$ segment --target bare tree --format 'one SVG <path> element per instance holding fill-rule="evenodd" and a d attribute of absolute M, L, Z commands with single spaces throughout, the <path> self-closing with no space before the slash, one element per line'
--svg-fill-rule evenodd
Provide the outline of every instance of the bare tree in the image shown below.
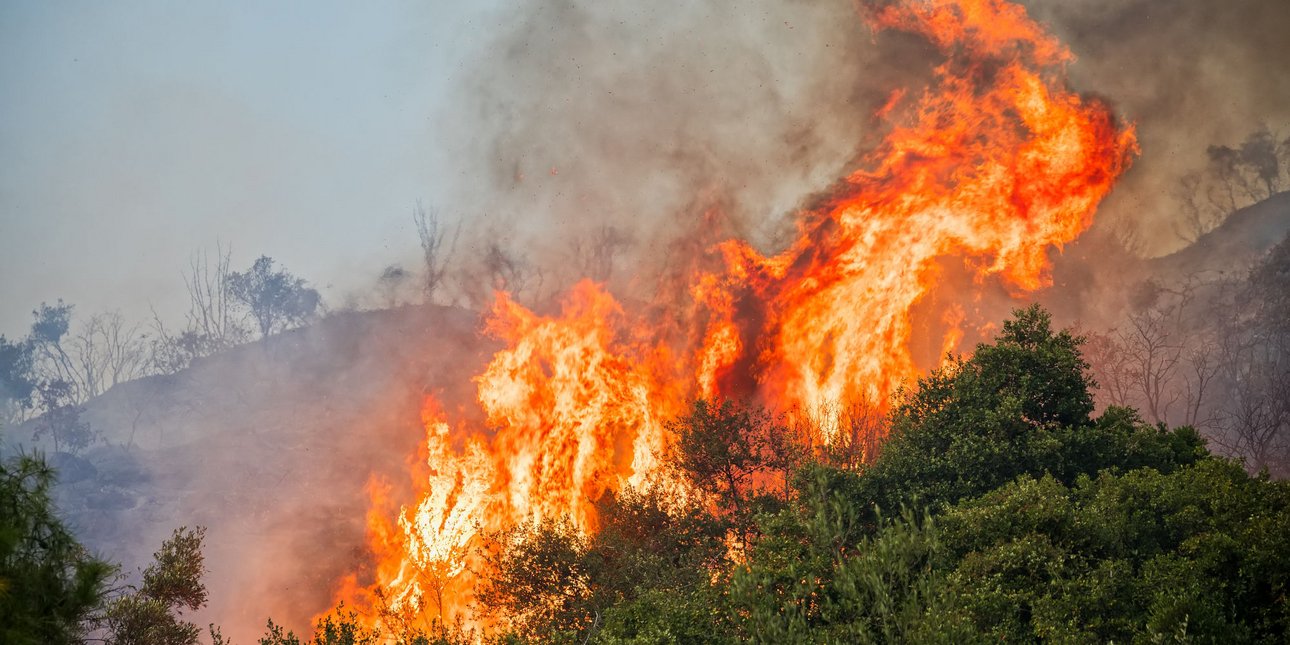
<path fill-rule="evenodd" d="M 1084 356 L 1089 363 L 1093 379 L 1097 385 L 1096 395 L 1103 407 L 1110 405 L 1125 407 L 1132 405 L 1134 381 L 1130 358 L 1119 341 L 1117 332 L 1113 329 L 1110 333 L 1090 332 L 1083 334 L 1086 340 L 1083 350 Z"/>
<path fill-rule="evenodd" d="M 1205 338 L 1186 349 L 1182 370 L 1182 396 L 1184 404 L 1184 416 L 1181 423 L 1197 428 L 1211 428 L 1218 422 L 1206 405 L 1222 366 L 1220 361 L 1217 345 L 1212 339 Z"/>
<path fill-rule="evenodd" d="M 1224 405 L 1220 409 L 1221 432 L 1214 439 L 1235 456 L 1246 458 L 1249 469 L 1257 471 L 1266 468 L 1282 475 L 1290 470 L 1290 237 L 1284 240 L 1253 270 L 1243 289 L 1234 284 L 1227 292 L 1236 294 L 1225 300 L 1219 328 L 1218 346 L 1223 354 L 1221 379 L 1225 389 Z"/>
<path fill-rule="evenodd" d="M 569 244 L 570 256 L 580 276 L 600 282 L 608 281 L 612 277 L 615 259 L 622 251 L 630 247 L 633 241 L 630 235 L 618 227 L 606 224 L 601 226 L 586 234 L 573 237 Z"/>
<path fill-rule="evenodd" d="M 799 443 L 805 446 L 827 463 L 839 468 L 856 469 L 876 458 L 890 428 L 888 415 L 882 407 L 872 402 L 861 399 L 836 403 L 826 403 L 812 409 L 795 409 L 786 416 L 791 436 Z"/>
<path fill-rule="evenodd" d="M 92 315 L 71 334 L 72 306 L 59 301 L 55 306 L 44 304 L 32 314 L 36 317 L 29 340 L 33 349 L 33 368 L 38 382 L 45 384 L 64 383 L 67 389 L 59 392 L 58 399 L 80 404 L 120 383 L 147 375 L 150 361 L 146 336 L 139 331 L 139 325 L 129 325 L 119 313 L 111 312 Z"/>
<path fill-rule="evenodd" d="M 1287 348 L 1268 343 L 1257 333 L 1256 320 L 1238 313 L 1227 320 L 1219 343 L 1222 353 L 1223 406 L 1218 410 L 1220 431 L 1212 438 L 1232 456 L 1244 458 L 1249 468 L 1254 471 L 1279 464 L 1285 466 L 1285 453 L 1290 444 L 1290 373 L 1286 365 Z"/>
<path fill-rule="evenodd" d="M 447 229 L 441 220 L 437 211 L 426 211 L 419 201 L 414 208 L 413 219 L 416 226 L 423 254 L 424 270 L 425 270 L 423 288 L 427 302 L 432 304 L 436 292 L 441 286 L 448 273 L 449 264 L 455 251 L 461 228 L 459 223 L 453 230 L 452 236 L 445 249 L 444 243 L 447 238 Z"/>
<path fill-rule="evenodd" d="M 140 333 L 140 325 L 127 323 L 118 312 L 108 312 L 91 316 L 79 329 L 72 342 L 83 392 L 87 398 L 99 395 L 117 384 L 145 376 L 149 367 L 149 356 L 146 334 Z"/>
<path fill-rule="evenodd" d="M 489 286 L 492 291 L 502 291 L 508 293 L 517 300 L 523 300 L 526 295 L 537 296 L 541 291 L 545 276 L 541 269 L 529 262 L 525 257 L 502 245 L 503 244 L 495 239 L 489 242 L 482 261 L 489 280 Z"/>
<path fill-rule="evenodd" d="M 1150 419 L 1155 422 L 1164 422 L 1169 408 L 1179 398 L 1171 386 L 1172 380 L 1178 370 L 1184 344 L 1174 335 L 1164 311 L 1151 309 L 1130 315 L 1126 325 L 1117 334 L 1129 360 L 1130 372 L 1136 389 Z"/>
<path fill-rule="evenodd" d="M 161 373 L 173 373 L 187 367 L 195 360 L 246 342 L 250 336 L 231 290 L 229 279 L 231 248 L 225 248 L 217 241 L 214 258 L 205 250 L 199 250 L 190 256 L 188 271 L 181 273 L 189 299 L 184 326 L 176 332 L 171 332 L 154 309 L 152 326 L 154 335 L 152 351 L 153 369 Z"/>
<path fill-rule="evenodd" d="M 224 248 L 217 242 L 214 263 L 206 251 L 199 251 L 190 257 L 189 272 L 183 277 L 190 300 L 190 307 L 187 315 L 188 329 L 205 338 L 213 350 L 223 349 L 245 342 L 249 333 L 242 325 L 236 312 L 237 303 L 232 292 L 229 277 L 232 273 L 230 267 L 231 248 Z"/>
<path fill-rule="evenodd" d="M 1176 193 L 1181 205 L 1181 218 L 1173 223 L 1173 231 L 1180 239 L 1189 244 L 1193 243 L 1201 237 L 1221 224 L 1229 213 L 1236 209 L 1235 201 L 1230 199 L 1225 203 L 1218 198 L 1214 188 L 1201 173 L 1188 173 L 1180 179 Z"/>

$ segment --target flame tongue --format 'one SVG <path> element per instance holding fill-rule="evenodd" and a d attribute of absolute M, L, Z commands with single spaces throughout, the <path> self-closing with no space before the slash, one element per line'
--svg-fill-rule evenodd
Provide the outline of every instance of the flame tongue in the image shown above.
<path fill-rule="evenodd" d="M 1063 67 L 1073 56 L 1016 6 L 999 0 L 907 0 L 867 8 L 870 24 L 922 34 L 946 56 L 930 87 L 909 106 L 898 94 L 881 114 L 894 119 L 882 144 L 835 191 L 824 207 L 801 214 L 798 239 L 782 253 L 767 257 L 737 239 L 717 246 L 724 269 L 694 273 L 689 294 L 703 316 L 691 346 L 669 345 L 651 321 L 632 322 L 611 295 L 588 281 L 573 287 L 560 316 L 540 317 L 501 293 L 486 329 L 508 345 L 475 380 L 491 432 L 475 432 L 462 451 L 450 448 L 448 426 L 436 415 L 426 421 L 430 475 L 419 503 L 402 514 L 402 539 L 390 539 L 388 524 L 373 523 L 373 544 L 381 561 L 377 580 L 397 608 L 438 607 L 442 618 L 460 617 L 472 584 L 463 553 L 479 533 L 523 521 L 568 517 L 583 531 L 595 530 L 594 500 L 605 491 L 630 482 L 639 486 L 659 476 L 658 461 L 669 440 L 659 419 L 678 413 L 687 397 L 747 396 L 750 382 L 772 408 L 818 410 L 847 400 L 883 404 L 901 382 L 917 374 L 908 346 L 911 335 L 910 310 L 933 286 L 937 258 L 968 257 L 981 278 L 996 274 L 1017 293 L 1045 286 L 1048 248 L 1074 240 L 1091 222 L 1092 213 L 1137 149 L 1132 128 L 1118 128 L 1106 106 L 1071 93 L 1063 84 Z M 964 312 L 951 304 L 942 316 L 952 328 L 944 348 L 953 349 Z"/>
<path fill-rule="evenodd" d="M 918 32 L 940 47 L 949 59 L 935 70 L 935 82 L 867 159 L 866 167 L 851 174 L 831 198 L 829 208 L 803 215 L 798 242 L 779 256 L 766 258 L 736 241 L 726 251 L 731 275 L 752 277 L 724 283 L 734 290 L 752 289 L 769 314 L 758 331 L 763 396 L 779 406 L 814 408 L 842 400 L 884 401 L 902 381 L 916 374 L 909 350 L 911 307 L 933 286 L 935 259 L 949 255 L 976 257 L 979 275 L 998 274 L 1016 291 L 1045 287 L 1048 247 L 1071 241 L 1089 226 L 1094 209 L 1137 151 L 1132 128 L 1118 129 L 1108 109 L 1064 89 L 1061 71 L 1072 55 L 1025 16 L 1023 9 L 997 0 L 944 1 L 892 3 L 870 13 L 874 25 Z M 724 316 L 714 329 L 736 323 Z"/>
<path fill-rule="evenodd" d="M 590 504 L 608 487 L 617 484 L 617 473 L 646 471 L 650 465 L 649 439 L 662 436 L 652 414 L 665 406 L 653 396 L 652 380 L 638 349 L 618 340 L 622 335 L 622 311 L 614 298 L 589 281 L 583 281 L 568 295 L 560 318 L 544 318 L 535 315 L 500 293 L 488 330 L 509 344 L 477 379 L 480 401 L 491 425 L 500 429 L 493 443 L 507 479 L 507 500 L 509 520 L 541 520 L 568 516 L 578 527 L 590 528 L 595 523 Z"/>

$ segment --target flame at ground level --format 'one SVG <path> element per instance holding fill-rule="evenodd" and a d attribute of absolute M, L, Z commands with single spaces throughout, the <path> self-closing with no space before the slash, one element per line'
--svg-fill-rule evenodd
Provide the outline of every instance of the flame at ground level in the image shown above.
<path fill-rule="evenodd" d="M 471 550 L 479 535 L 527 521 L 567 517 L 583 532 L 596 530 L 593 502 L 606 491 L 627 486 L 677 486 L 660 466 L 670 442 L 665 421 L 683 411 L 691 397 L 752 398 L 775 410 L 823 410 L 851 400 L 880 405 L 917 371 L 910 352 L 911 310 L 936 284 L 938 260 L 951 256 L 966 260 L 981 281 L 995 275 L 1018 295 L 1046 286 L 1049 249 L 1071 241 L 1090 225 L 1093 212 L 1137 150 L 1133 130 L 1116 124 L 1108 108 L 1066 89 L 1063 68 L 1074 57 L 1017 6 L 1000 0 L 904 0 L 865 8 L 872 26 L 918 33 L 944 53 L 931 85 L 912 103 L 899 92 L 881 114 L 890 124 L 885 138 L 819 207 L 799 214 L 797 241 L 770 257 L 736 239 L 709 250 L 716 262 L 690 276 L 686 303 L 672 303 L 671 312 L 693 312 L 679 323 L 626 312 L 610 294 L 589 281 L 573 287 L 557 316 L 540 316 L 500 293 L 485 330 L 506 344 L 475 381 L 488 429 L 465 427 L 427 405 L 425 463 L 429 466 L 417 500 L 390 523 L 379 487 L 369 525 L 377 563 L 375 586 L 362 588 L 351 579 L 341 596 L 352 600 L 379 588 L 390 608 L 426 618 L 474 621 L 468 610 L 478 564 Z M 947 329 L 941 348 L 956 350 L 966 312 L 952 303 L 939 313 Z"/>

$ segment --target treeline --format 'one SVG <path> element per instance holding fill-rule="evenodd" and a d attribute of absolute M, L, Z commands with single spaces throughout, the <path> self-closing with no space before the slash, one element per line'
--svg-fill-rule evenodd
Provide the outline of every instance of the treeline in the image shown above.
<path fill-rule="evenodd" d="M 60 300 L 55 304 L 42 303 L 33 313 L 33 321 L 26 337 L 11 340 L 0 334 L 0 427 L 38 417 L 33 439 L 50 438 L 56 451 L 77 452 L 93 442 L 95 431 L 81 419 L 82 405 L 115 385 L 149 375 L 174 373 L 189 366 L 194 360 L 310 322 L 322 309 L 321 295 L 304 280 L 277 266 L 272 258 L 262 256 L 243 272 L 231 271 L 228 252 L 222 250 L 213 261 L 205 255 L 195 256 L 184 279 L 191 301 L 183 327 L 172 330 L 156 314 L 150 326 L 130 323 L 117 312 L 96 314 L 77 320 L 74 306 Z"/>
<path fill-rule="evenodd" d="M 94 442 L 98 433 L 80 418 L 83 404 L 118 384 L 146 376 L 179 372 L 198 360 L 255 340 L 313 323 L 328 312 L 318 291 L 267 256 L 261 256 L 242 272 L 232 269 L 229 249 L 217 244 L 213 252 L 198 251 L 181 274 L 189 303 L 181 324 L 169 323 L 154 311 L 150 321 L 131 321 L 114 310 L 82 316 L 70 302 L 41 303 L 34 311 L 28 335 L 11 339 L 0 334 L 0 429 L 40 418 L 34 439 L 49 439 L 55 451 L 76 453 Z M 410 269 L 398 264 L 388 265 L 375 280 L 371 293 L 351 297 L 338 305 L 341 312 L 370 306 L 390 308 L 412 303 L 446 304 L 484 310 L 499 289 L 524 302 L 538 302 L 579 279 L 611 280 L 623 254 L 634 245 L 631 237 L 618 228 L 604 224 L 568 237 L 557 271 L 547 271 L 520 252 L 506 236 L 489 227 L 466 231 L 472 247 L 483 251 L 469 255 L 458 253 L 462 224 L 450 225 L 439 213 L 417 204 L 411 213 L 421 251 L 420 266 Z"/>
<path fill-rule="evenodd" d="M 1240 145 L 1210 145 L 1206 150 L 1206 162 L 1202 169 L 1183 175 L 1178 181 L 1176 193 L 1181 209 L 1173 231 L 1183 242 L 1192 243 L 1222 223 L 1231 212 L 1271 197 L 1290 186 L 1290 137 L 1283 138 L 1265 125 L 1250 133 Z"/>
<path fill-rule="evenodd" d="M 1290 631 L 1290 483 L 1248 473 L 1240 462 L 1212 455 L 1195 429 L 1146 423 L 1131 409 L 1112 406 L 1097 415 L 1080 336 L 1052 329 L 1046 312 L 1032 306 L 1005 323 L 997 340 L 927 376 L 895 402 L 887 421 L 890 434 L 878 454 L 857 465 L 854 445 L 826 451 L 803 443 L 786 418 L 729 402 L 696 402 L 688 414 L 671 422 L 678 441 L 672 465 L 693 491 L 684 501 L 659 491 L 622 490 L 597 500 L 599 531 L 584 536 L 562 519 L 520 526 L 487 538 L 474 607 L 494 625 L 486 635 L 440 623 L 432 605 L 384 616 L 385 634 L 368 631 L 360 617 L 344 607 L 319 624 L 312 638 L 300 638 L 271 622 L 261 643 L 498 643 L 970 642 L 1284 642 Z M 48 558 L 21 527 L 5 527 L 0 556 L 0 625 L 13 626 L 4 642 L 68 642 L 95 628 L 106 642 L 164 642 L 113 635 L 104 615 L 103 587 L 77 586 L 82 565 L 63 562 L 49 574 L 86 593 L 89 610 L 60 619 L 67 632 L 33 631 L 17 612 L 32 611 L 11 563 Z M 143 584 L 126 591 L 171 617 L 205 596 L 167 595 L 147 581 L 192 579 L 144 572 Z M 164 547 L 157 563 L 200 562 L 200 553 L 169 558 Z M 182 628 L 177 643 L 197 642 L 196 629 L 176 618 Z"/>

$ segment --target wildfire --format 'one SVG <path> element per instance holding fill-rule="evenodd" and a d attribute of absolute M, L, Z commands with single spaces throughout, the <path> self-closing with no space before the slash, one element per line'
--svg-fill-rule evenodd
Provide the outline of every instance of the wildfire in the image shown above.
<path fill-rule="evenodd" d="M 1017 294 L 1046 286 L 1049 249 L 1071 241 L 1090 225 L 1094 210 L 1137 151 L 1133 129 L 1117 126 L 1108 107 L 1067 90 L 1063 70 L 1074 56 L 1016 6 L 1000 0 L 904 0 L 865 8 L 871 26 L 921 34 L 945 55 L 932 83 L 915 100 L 898 91 L 879 114 L 890 126 L 886 138 L 833 191 L 824 206 L 799 214 L 797 240 L 779 254 L 765 256 L 740 239 L 712 248 L 722 268 L 694 272 L 687 295 L 698 314 L 685 344 L 668 339 L 645 317 L 631 315 L 604 289 L 584 280 L 566 296 L 560 316 L 540 316 L 500 292 L 485 329 L 506 344 L 474 382 L 490 430 L 454 427 L 432 404 L 426 416 L 426 477 L 417 504 L 403 508 L 396 528 L 378 512 L 370 521 L 373 547 L 379 558 L 376 584 L 394 609 L 467 620 L 473 576 L 469 551 L 480 535 L 522 522 L 566 517 L 586 533 L 597 527 L 592 503 L 608 489 L 667 484 L 661 461 L 669 442 L 663 422 L 694 397 L 755 398 L 774 409 L 824 410 L 850 400 L 881 406 L 900 384 L 917 374 L 910 352 L 910 309 L 934 286 L 938 258 L 965 258 L 981 280 L 996 275 Z M 949 330 L 940 347 L 952 352 L 961 338 L 965 311 L 951 304 L 940 315 Z"/>

